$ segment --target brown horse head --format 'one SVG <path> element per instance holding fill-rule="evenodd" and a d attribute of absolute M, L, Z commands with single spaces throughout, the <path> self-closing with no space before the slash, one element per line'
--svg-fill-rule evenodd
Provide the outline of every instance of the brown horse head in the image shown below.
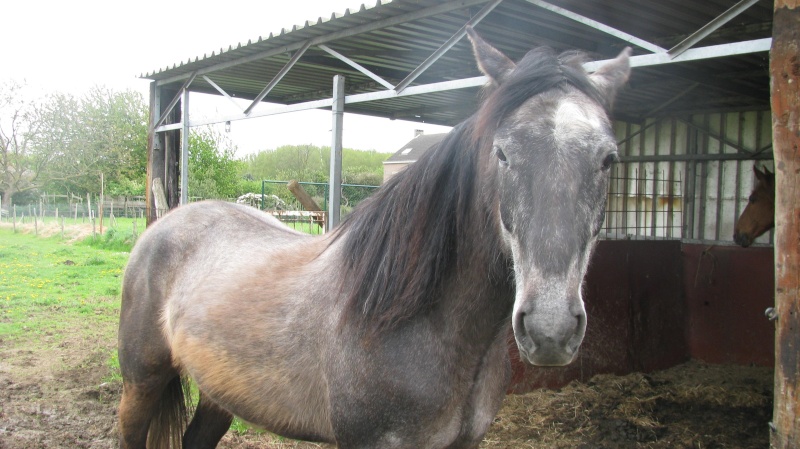
<path fill-rule="evenodd" d="M 765 168 L 763 172 L 754 165 L 753 169 L 757 180 L 756 186 L 750 195 L 748 203 L 735 225 L 734 234 L 734 241 L 743 247 L 748 247 L 757 238 L 774 227 L 775 189 L 775 176 Z"/>

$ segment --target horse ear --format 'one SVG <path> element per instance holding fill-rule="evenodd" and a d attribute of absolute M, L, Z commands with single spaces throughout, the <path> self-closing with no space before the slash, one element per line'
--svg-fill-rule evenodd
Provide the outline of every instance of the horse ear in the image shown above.
<path fill-rule="evenodd" d="M 758 180 L 762 182 L 766 182 L 767 174 L 767 170 L 765 166 L 764 171 L 765 172 L 761 172 L 756 164 L 753 165 L 753 170 L 755 175 Z"/>
<path fill-rule="evenodd" d="M 494 84 L 501 84 L 506 76 L 516 67 L 515 63 L 502 53 L 483 40 L 469 25 L 466 30 L 473 47 L 473 51 L 478 65 L 482 73 L 491 79 Z"/>
<path fill-rule="evenodd" d="M 600 67 L 597 71 L 590 75 L 591 80 L 595 86 L 606 98 L 609 109 L 619 89 L 628 81 L 630 74 L 630 63 L 629 59 L 632 53 L 631 47 L 626 47 L 616 58 Z"/>

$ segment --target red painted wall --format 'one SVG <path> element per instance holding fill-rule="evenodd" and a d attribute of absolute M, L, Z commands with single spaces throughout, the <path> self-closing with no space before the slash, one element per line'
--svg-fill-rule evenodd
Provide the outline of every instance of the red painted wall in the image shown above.
<path fill-rule="evenodd" d="M 773 365 L 774 327 L 762 314 L 773 302 L 774 283 L 772 249 L 684 244 L 678 241 L 600 241 L 597 246 L 585 281 L 584 294 L 588 318 L 587 332 L 578 359 L 569 366 L 557 368 L 531 367 L 520 361 L 513 338 L 509 338 L 513 369 L 511 392 L 525 392 L 537 388 L 557 388 L 575 379 L 586 380 L 599 373 L 626 374 L 635 371 L 647 372 L 667 368 L 693 358 L 713 363 L 754 364 L 769 366 Z"/>
<path fill-rule="evenodd" d="M 684 288 L 688 314 L 687 337 L 692 357 L 709 363 L 770 366 L 774 366 L 774 324 L 764 316 L 765 309 L 774 306 L 774 255 L 772 247 L 757 247 L 743 248 L 731 246 L 714 246 L 684 244 L 683 248 Z"/>

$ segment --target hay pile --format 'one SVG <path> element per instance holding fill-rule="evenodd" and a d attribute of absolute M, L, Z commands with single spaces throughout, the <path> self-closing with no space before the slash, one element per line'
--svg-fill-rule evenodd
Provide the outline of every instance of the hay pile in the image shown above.
<path fill-rule="evenodd" d="M 651 375 L 636 373 L 625 376 L 598 375 L 586 383 L 574 382 L 558 391 L 542 390 L 523 395 L 508 396 L 481 448 L 569 448 L 592 449 L 658 448 L 766 448 L 769 444 L 768 424 L 772 414 L 772 370 L 767 368 L 709 365 L 698 362 L 691 362 Z"/>

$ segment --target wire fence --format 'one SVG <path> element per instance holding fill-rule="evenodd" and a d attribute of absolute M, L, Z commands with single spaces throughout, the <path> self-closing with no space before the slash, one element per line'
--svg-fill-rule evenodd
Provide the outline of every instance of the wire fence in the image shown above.
<path fill-rule="evenodd" d="M 603 239 L 681 238 L 683 234 L 683 197 L 682 182 L 679 175 L 676 179 L 667 179 L 662 171 L 656 176 L 649 176 L 645 173 L 641 174 L 634 170 L 633 176 L 617 176 L 610 179 L 607 201 L 606 218 L 603 227 Z"/>
<path fill-rule="evenodd" d="M 118 220 L 124 220 L 123 227 L 131 232 L 133 240 L 145 229 L 146 225 L 144 197 L 126 197 L 104 199 L 102 204 L 95 198 L 88 197 L 72 202 L 60 202 L 46 201 L 44 194 L 41 200 L 35 204 L 15 205 L 0 205 L 0 224 L 10 225 L 16 233 L 18 228 L 31 230 L 37 234 L 43 232 L 49 235 L 60 231 L 63 238 L 66 228 L 72 228 L 76 227 L 87 230 L 83 235 L 91 235 L 96 236 L 118 227 Z"/>
<path fill-rule="evenodd" d="M 72 224 L 87 223 L 94 219 L 98 219 L 102 216 L 109 219 L 122 218 L 145 218 L 145 205 L 144 196 L 128 199 L 116 199 L 104 200 L 101 206 L 97 202 L 65 203 L 46 203 L 18 205 L 14 204 L 9 207 L 3 205 L 0 214 L 0 221 L 16 221 L 22 223 L 30 222 L 35 219 L 43 221 L 63 218 Z"/>
<path fill-rule="evenodd" d="M 327 216 L 329 192 L 329 183 L 301 182 L 296 183 L 313 203 L 304 205 L 298 198 L 298 194 L 290 189 L 290 181 L 264 180 L 262 184 L 262 195 L 249 194 L 236 200 L 240 203 L 248 204 L 270 213 L 291 227 L 312 233 L 324 232 Z M 340 216 L 344 219 L 359 203 L 367 198 L 377 190 L 379 186 L 348 184 L 341 184 L 341 195 Z"/>

